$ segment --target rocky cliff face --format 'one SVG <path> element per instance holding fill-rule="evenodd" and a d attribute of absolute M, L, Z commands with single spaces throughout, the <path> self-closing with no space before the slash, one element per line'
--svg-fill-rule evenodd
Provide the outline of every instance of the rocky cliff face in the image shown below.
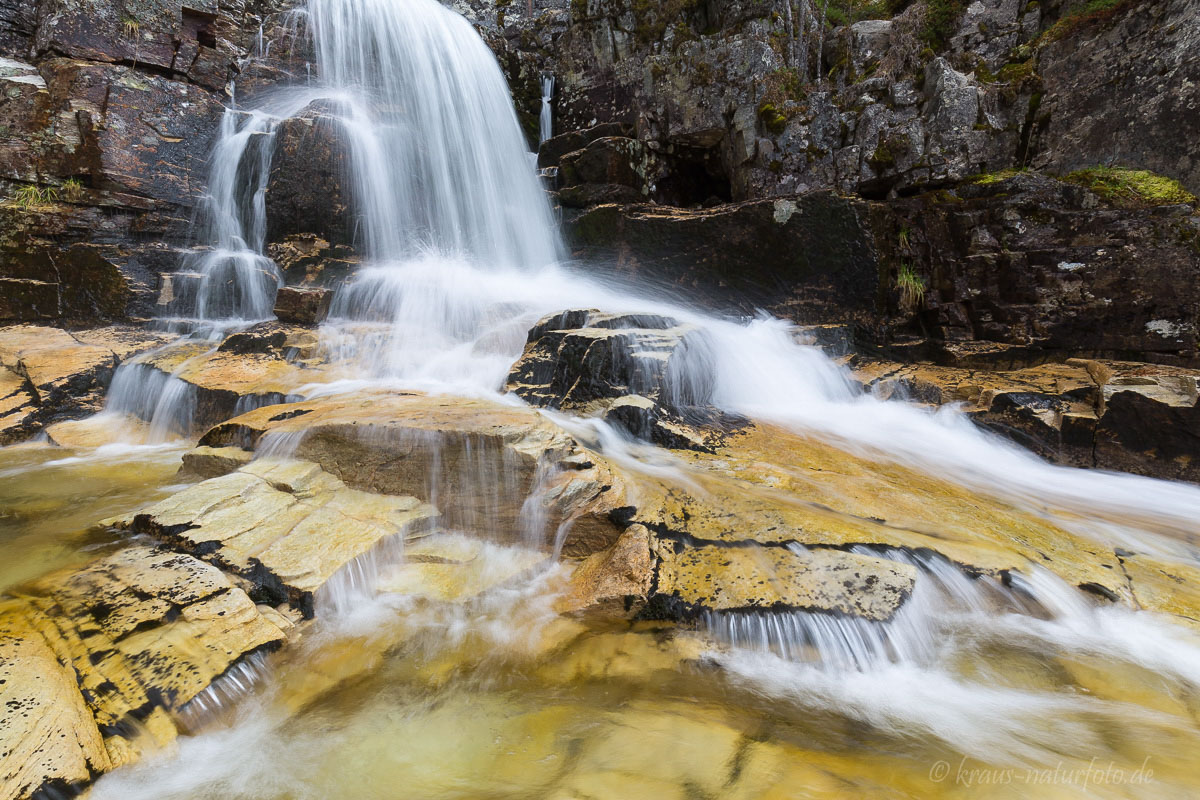
<path fill-rule="evenodd" d="M 544 146 L 541 165 L 555 168 L 561 202 L 571 208 L 643 201 L 682 208 L 796 195 L 821 190 L 885 201 L 951 188 L 972 176 L 1025 166 L 1060 175 L 1096 163 L 1152 170 L 1200 190 L 1193 84 L 1200 76 L 1194 0 L 1029 3 L 1007 0 L 877 3 L 777 0 L 634 2 L 627 0 L 540 0 L 531 4 L 462 0 L 452 5 L 478 24 L 509 77 L 521 120 L 535 145 L 544 74 L 556 76 L 552 119 L 561 136 Z M 151 315 L 166 272 L 173 271 L 202 193 L 208 153 L 225 105 L 287 76 L 312 69 L 303 39 L 281 0 L 150 5 L 12 0 L 0 12 L 0 79 L 6 87 L 0 106 L 0 209 L 0 316 L 10 319 L 85 319 Z M 350 243 L 336 161 L 344 156 L 321 128 L 319 108 L 282 135 L 269 198 L 272 241 L 312 232 L 335 245 Z M 1195 321 L 1167 318 L 1177 328 Z"/>
<path fill-rule="evenodd" d="M 532 20 L 517 3 L 497 16 L 486 2 L 468 4 L 507 68 L 517 102 L 531 133 L 540 107 L 540 74 L 556 75 L 555 120 L 561 131 L 610 122 L 635 124 L 638 138 L 695 169 L 703 166 L 729 183 L 729 199 L 739 200 L 829 188 L 876 197 L 910 192 L 1006 167 L 1031 165 L 1063 172 L 1104 162 L 1151 169 L 1199 190 L 1192 84 L 1200 75 L 1194 2 L 1188 0 L 1065 2 L 990 0 L 878 4 L 773 0 L 721 3 L 686 0 L 657 4 L 612 0 L 537 3 Z"/>

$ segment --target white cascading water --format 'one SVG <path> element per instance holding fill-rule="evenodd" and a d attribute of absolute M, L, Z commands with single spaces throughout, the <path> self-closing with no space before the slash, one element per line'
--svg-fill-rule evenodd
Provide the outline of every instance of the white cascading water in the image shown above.
<path fill-rule="evenodd" d="M 553 75 L 542 75 L 542 89 L 541 108 L 539 118 L 539 143 L 543 143 L 553 136 L 552 107 L 553 92 L 555 85 L 555 79 Z"/>
<path fill-rule="evenodd" d="M 183 318 L 227 325 L 268 317 L 280 274 L 264 255 L 265 193 L 274 133 L 280 122 L 319 102 L 336 125 L 349 152 L 360 246 L 369 263 L 339 291 L 321 337 L 331 356 L 357 366 L 357 379 L 302 389 L 309 397 L 380 385 L 495 398 L 533 323 L 546 314 L 573 307 L 665 314 L 703 329 L 708 346 L 691 355 L 690 368 L 711 379 L 714 405 L 826 438 L 849 451 L 903 463 L 1015 504 L 1104 543 L 1195 565 L 1191 538 L 1200 506 L 1200 488 L 1182 484 L 1052 466 L 982 430 L 952 409 L 932 412 L 856 392 L 844 371 L 815 348 L 802 344 L 790 324 L 764 317 L 747 323 L 718 319 L 578 274 L 560 265 L 563 256 L 548 200 L 526 158 L 525 143 L 501 72 L 490 50 L 464 19 L 433 0 L 308 0 L 306 19 L 316 48 L 318 79 L 303 88 L 283 89 L 255 109 L 227 113 L 211 175 L 210 248 L 188 266 L 201 276 Z M 937 639 L 948 627 L 978 627 L 1088 651 L 1108 652 L 1189 683 L 1200 681 L 1200 647 L 1182 641 L 1168 647 L 1174 628 L 1142 614 L 1117 608 L 1099 615 L 1076 590 L 1039 573 L 1023 593 L 967 579 L 947 562 L 926 560 L 916 564 L 928 580 L 901 616 L 886 626 L 804 615 L 709 619 L 709 629 L 734 650 L 720 657 L 732 673 L 779 697 L 801 697 L 800 705 L 859 704 L 867 721 L 903 728 L 905 716 L 925 716 L 937 735 L 949 740 L 990 723 L 968 709 L 985 694 L 941 672 L 937 662 L 949 645 Z M 628 440 L 597 421 L 562 421 L 624 467 L 689 482 L 687 470 L 666 452 Z M 1021 719 L 1078 705 L 1076 701 L 995 690 Z M 901 702 L 887 686 L 915 676 L 946 692 Z M 157 784 L 102 780 L 95 797 L 154 795 Z M 916 705 L 939 703 L 957 707 L 939 717 Z M 549 135 L 548 98 L 543 104 L 542 139 Z M 847 682 L 829 679 L 830 671 L 858 676 Z M 241 750 L 246 743 L 232 736 L 227 747 Z M 281 737 L 282 725 L 259 734 Z M 1000 729 L 1010 746 L 1021 738 Z M 884 694 L 896 703 L 880 711 Z"/>

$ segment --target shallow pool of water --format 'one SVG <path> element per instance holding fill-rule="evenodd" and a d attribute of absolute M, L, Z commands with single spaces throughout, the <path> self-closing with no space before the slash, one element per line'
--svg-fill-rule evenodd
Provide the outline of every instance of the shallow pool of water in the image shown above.
<path fill-rule="evenodd" d="M 0 448 L 0 553 L 0 589 L 5 589 L 60 567 L 82 562 L 116 541 L 116 536 L 99 524 L 102 520 L 138 508 L 170 493 L 182 482 L 177 476 L 184 444 L 146 446 L 117 444 L 92 448 L 68 449 L 38 443 Z"/>

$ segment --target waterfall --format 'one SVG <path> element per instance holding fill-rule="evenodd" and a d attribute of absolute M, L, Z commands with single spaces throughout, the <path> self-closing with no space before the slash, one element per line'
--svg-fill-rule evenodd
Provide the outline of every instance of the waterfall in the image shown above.
<path fill-rule="evenodd" d="M 320 329 L 324 352 L 355 369 L 355 380 L 304 391 L 340 393 L 374 383 L 462 395 L 495 397 L 537 318 L 572 307 L 666 315 L 705 332 L 668 385 L 684 401 L 704 395 L 720 408 L 836 442 L 846 452 L 910 465 L 1051 519 L 1106 546 L 1158 547 L 1179 561 L 1194 558 L 1190 544 L 1200 493 L 1184 485 L 1051 466 L 980 431 L 953 410 L 935 413 L 857 393 L 843 369 L 815 348 L 797 345 L 793 327 L 777 319 L 730 322 L 564 270 L 549 203 L 536 178 L 502 73 L 491 53 L 466 20 L 433 0 L 309 0 L 306 18 L 317 56 L 317 77 L 305 86 L 280 89 L 255 107 L 227 111 L 214 155 L 204 233 L 207 248 L 188 257 L 195 290 L 180 299 L 179 321 L 203 329 L 269 317 L 279 272 L 266 256 L 266 202 L 276 135 L 284 121 L 318 107 L 347 151 L 357 237 L 366 264 L 336 293 L 329 321 Z M 1084 700 L 952 673 L 954 659 L 986 660 L 986 645 L 1016 642 L 1048 662 L 1060 652 L 1112 658 L 1192 685 L 1200 681 L 1200 649 L 1177 647 L 1174 632 L 1148 615 L 1120 608 L 1095 609 L 1076 588 L 1035 568 L 1030 576 L 974 576 L 941 557 L 898 551 L 859 550 L 913 566 L 920 575 L 913 597 L 890 621 L 876 622 L 805 612 L 710 614 L 703 633 L 724 647 L 703 657 L 720 665 L 723 697 L 785 705 L 780 718 L 847 719 L 846 738 L 889 732 L 885 745 L 910 745 L 912 729 L 969 753 L 1035 761 L 1078 730 L 1073 718 L 1028 746 L 1032 720 L 1079 714 Z M 321 715 L 313 732 L 265 714 L 222 732 L 184 741 L 186 769 L 155 767 L 106 779 L 96 797 L 230 796 L 264 775 L 273 783 L 261 796 L 320 795 L 309 769 L 332 751 L 328 773 L 337 777 L 337 794 L 355 794 L 341 779 L 365 776 L 385 792 L 396 790 L 382 764 L 415 750 L 395 726 L 413 717 L 401 676 L 436 674 L 453 690 L 453 671 L 419 662 L 410 673 L 383 671 L 369 702 L 319 703 L 314 715 L 342 709 L 352 723 Z M 544 541 L 538 493 L 549 474 L 540 463 L 530 489 L 514 481 L 516 469 L 479 442 L 467 440 L 460 459 L 442 464 L 437 434 L 404 443 L 432 453 L 425 500 L 442 510 L 446 522 L 474 537 L 507 526 Z M 546 590 L 522 578 L 460 610 L 434 603 L 383 616 L 392 626 L 413 625 L 414 609 L 430 618 L 429 650 L 473 636 L 515 636 L 529 619 L 517 613 L 531 596 L 544 601 Z M 546 414 L 555 422 L 625 471 L 682 485 L 702 486 L 673 453 L 627 439 L 603 422 Z M 327 619 L 368 604 L 382 575 L 404 555 L 403 541 L 395 538 L 350 564 L 317 599 Z M 113 400 L 149 410 L 159 428 L 183 428 L 189 394 L 178 378 L 140 376 L 135 363 L 114 385 Z M 248 665 L 193 701 L 188 711 L 199 723 L 255 686 L 257 664 Z M 825 11 L 805 2 L 790 24 L 801 46 L 800 70 L 808 69 L 807 30 L 817 24 L 817 71 L 824 48 Z M 461 741 L 488 724 L 471 716 L 455 722 L 439 755 L 472 750 Z M 508 684 L 461 666 L 474 690 L 498 683 L 516 704 L 529 695 L 526 679 Z M 260 458 L 296 454 L 304 433 L 292 432 L 262 443 Z M 553 77 L 544 76 L 541 136 L 549 136 Z M 389 658 L 412 657 L 414 640 L 380 624 L 395 637 Z M 349 757 L 377 736 L 386 757 L 364 763 Z M 715 679 L 699 668 L 652 690 Z M 503 552 L 495 544 L 479 549 L 481 564 L 502 568 Z M 558 642 L 547 658 L 570 666 L 570 644 Z M 520 519 L 500 519 L 523 492 Z M 508 788 L 474 795 L 551 795 Z M 463 796 L 457 782 L 451 795 L 411 789 L 413 796 Z M 554 687 L 555 704 L 577 687 Z M 481 498 L 464 507 L 455 495 Z M 432 726 L 418 736 L 437 741 Z"/>
<path fill-rule="evenodd" d="M 539 144 L 544 142 L 553 136 L 552 109 L 551 103 L 555 84 L 555 76 L 546 74 L 542 78 L 542 102 L 539 120 Z"/>
<path fill-rule="evenodd" d="M 432 253 L 490 266 L 529 269 L 558 260 L 560 249 L 546 197 L 523 157 L 524 141 L 502 72 L 486 45 L 463 18 L 432 0 L 310 0 L 305 16 L 316 55 L 317 79 L 305 87 L 279 89 L 255 108 L 226 110 L 215 147 L 199 238 L 204 247 L 186 258 L 181 271 L 195 278 L 171 308 L 178 322 L 230 321 L 243 323 L 271 318 L 275 291 L 282 281 L 279 270 L 266 255 L 266 199 L 277 130 L 283 122 L 316 107 L 329 119 L 348 154 L 360 249 L 375 263 L 389 263 Z M 542 131 L 549 131 L 548 105 L 543 111 Z M 554 78 L 543 80 L 547 103 Z"/>

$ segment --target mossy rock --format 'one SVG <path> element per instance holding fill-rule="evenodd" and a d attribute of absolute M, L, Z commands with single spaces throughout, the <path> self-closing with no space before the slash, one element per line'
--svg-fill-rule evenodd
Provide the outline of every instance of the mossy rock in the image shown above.
<path fill-rule="evenodd" d="M 1116 207 L 1130 209 L 1179 204 L 1198 205 L 1197 197 L 1185 189 L 1178 181 L 1144 170 L 1098 166 L 1075 171 L 1063 177 L 1064 181 L 1082 186 L 1092 191 L 1107 203 Z"/>

